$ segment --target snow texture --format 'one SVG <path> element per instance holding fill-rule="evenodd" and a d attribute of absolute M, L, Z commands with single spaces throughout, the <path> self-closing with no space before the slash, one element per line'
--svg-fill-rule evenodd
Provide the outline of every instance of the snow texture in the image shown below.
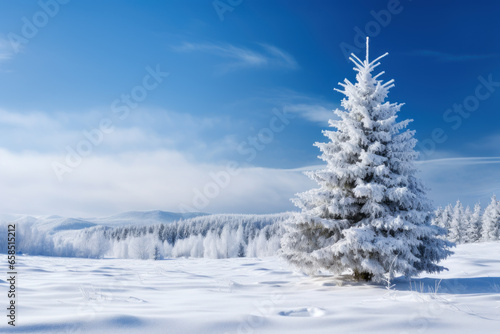
<path fill-rule="evenodd" d="M 0 326 L 0 333 L 81 334 L 85 333 L 212 334 L 271 333 L 276 334 L 315 333 L 497 333 L 500 320 L 500 273 L 500 242 L 458 245 L 455 255 L 442 262 L 450 271 L 438 274 L 426 274 L 410 282 L 398 277 L 393 281 L 394 289 L 387 290 L 381 285 L 355 283 L 331 276 L 306 276 L 295 273 L 286 263 L 277 257 L 217 259 L 179 259 L 156 261 L 112 259 L 84 259 L 19 255 L 18 308 L 18 322 L 16 328 L 6 328 L 6 318 Z M 0 295 L 7 296 L 7 283 L 2 276 L 0 280 Z M 6 267 L 6 257 L 2 256 L 2 267 Z"/>

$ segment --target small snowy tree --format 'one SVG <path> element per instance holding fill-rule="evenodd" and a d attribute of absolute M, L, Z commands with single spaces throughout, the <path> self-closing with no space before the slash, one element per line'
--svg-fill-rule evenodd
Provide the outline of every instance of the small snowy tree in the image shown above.
<path fill-rule="evenodd" d="M 384 102 L 389 90 L 393 85 L 393 79 L 384 83 L 377 79 L 384 71 L 373 77 L 372 72 L 386 54 L 370 62 L 368 55 L 368 38 L 366 56 L 364 62 L 353 54 L 350 59 L 355 65 L 357 83 L 353 84 L 347 79 L 340 85 L 344 90 L 336 90 L 347 96 L 342 101 L 343 110 L 335 110 L 339 120 L 330 120 L 329 124 L 337 130 L 323 132 L 330 142 L 314 144 L 323 152 L 320 158 L 328 164 L 325 168 L 306 174 L 319 184 L 319 188 L 297 194 L 294 203 L 303 211 L 296 214 L 288 226 L 282 242 L 282 254 L 290 262 L 309 273 L 325 270 L 338 274 L 351 270 L 355 278 L 379 281 L 391 270 L 410 276 L 418 274 L 422 271 L 439 272 L 446 268 L 436 264 L 451 254 L 449 250 L 451 243 L 438 237 L 445 234 L 445 230 L 431 224 L 432 209 L 422 184 L 416 177 L 414 162 L 416 158 L 414 131 L 403 130 L 411 120 L 397 121 L 397 114 L 402 104 Z"/>
<path fill-rule="evenodd" d="M 437 225 L 435 226 L 440 226 L 440 224 L 443 214 L 444 211 L 442 207 L 440 206 L 435 210 L 434 215 L 434 216 L 432 219 L 432 224 Z"/>
<path fill-rule="evenodd" d="M 450 228 L 450 225 L 453 213 L 453 208 L 451 204 L 449 204 L 444 208 L 441 220 L 441 224 L 437 226 L 439 226 L 447 230 L 451 229 Z"/>
<path fill-rule="evenodd" d="M 481 208 L 478 202 L 474 207 L 474 211 L 468 215 L 467 223 L 464 234 L 464 239 L 463 237 L 465 243 L 474 243 L 479 241 L 480 234 L 481 220 Z M 466 211 L 469 210 L 468 206 Z"/>
<path fill-rule="evenodd" d="M 444 209 L 442 207 L 438 207 L 435 212 L 434 216 L 435 216 L 432 221 L 433 224 L 442 228 L 448 231 L 450 227 L 450 223 L 452 214 L 453 212 L 453 208 L 451 205 L 447 205 Z"/>
<path fill-rule="evenodd" d="M 500 203 L 494 194 L 490 203 L 486 208 L 483 214 L 482 221 L 482 228 L 481 241 L 493 241 L 498 239 L 500 223 Z"/>
<path fill-rule="evenodd" d="M 464 218 L 464 211 L 462 203 L 458 200 L 454 208 L 450 223 L 450 226 L 448 236 L 448 240 L 455 243 L 462 243 L 462 231 L 464 224 L 463 222 Z"/>
<path fill-rule="evenodd" d="M 155 260 L 159 260 L 163 259 L 160 249 L 160 247 L 158 243 L 154 246 L 154 250 L 153 259 Z"/>

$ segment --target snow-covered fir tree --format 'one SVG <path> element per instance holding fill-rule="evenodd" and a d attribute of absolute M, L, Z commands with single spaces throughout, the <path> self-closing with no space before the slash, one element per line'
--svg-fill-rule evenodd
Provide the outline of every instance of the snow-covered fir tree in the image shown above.
<path fill-rule="evenodd" d="M 432 220 L 432 224 L 436 225 L 437 226 L 441 226 L 441 222 L 444 210 L 443 209 L 440 205 L 435 211 L 434 213 L 434 217 Z"/>
<path fill-rule="evenodd" d="M 453 212 L 453 208 L 451 205 L 447 205 L 444 209 L 442 207 L 438 207 L 435 212 L 435 216 L 432 222 L 433 224 L 445 229 L 448 231 L 450 227 L 450 223 L 452 214 Z"/>
<path fill-rule="evenodd" d="M 448 240 L 455 243 L 461 243 L 461 238 L 463 227 L 465 226 L 464 221 L 465 216 L 463 207 L 462 203 L 458 200 L 453 210 L 453 213 L 451 217 L 450 225 L 448 235 Z"/>
<path fill-rule="evenodd" d="M 355 278 L 379 281 L 391 270 L 409 276 L 415 275 L 423 271 L 440 273 L 444 268 L 437 263 L 451 254 L 450 248 L 453 244 L 439 237 L 447 233 L 444 229 L 431 224 L 432 208 L 421 183 L 417 178 L 414 163 L 416 157 L 414 131 L 404 130 L 411 120 L 397 121 L 397 114 L 403 104 L 385 102 L 389 90 L 393 85 L 393 79 L 384 83 L 378 79 L 384 72 L 373 76 L 372 72 L 387 53 L 369 62 L 367 39 L 366 59 L 362 61 L 353 54 L 350 60 L 354 63 L 357 81 L 355 85 L 346 79 L 340 85 L 343 90 L 337 90 L 346 96 L 341 104 L 345 110 L 334 110 L 339 120 L 330 120 L 329 124 L 337 131 L 323 131 L 329 142 L 315 144 L 322 152 L 320 158 L 328 164 L 324 169 L 309 172 L 308 176 L 318 183 L 319 187 L 296 195 L 294 202 L 302 211 L 294 216 L 282 241 L 282 255 L 305 272 L 313 273 L 323 270 L 338 274 L 351 270 Z"/>
<path fill-rule="evenodd" d="M 499 235 L 500 221 L 500 202 L 497 200 L 495 195 L 493 195 L 490 204 L 485 208 L 482 219 L 482 226 L 481 241 L 491 241 L 498 240 Z"/>
<path fill-rule="evenodd" d="M 481 225 L 481 208 L 478 202 L 474 207 L 474 211 L 467 216 L 467 223 L 463 235 L 462 239 L 464 243 L 474 243 L 479 241 Z M 469 207 L 466 208 L 469 209 Z"/>
<path fill-rule="evenodd" d="M 452 218 L 453 212 L 454 210 L 452 205 L 450 204 L 449 204 L 444 208 L 443 213 L 441 219 L 441 225 L 437 225 L 449 231 L 450 227 L 450 223 Z"/>

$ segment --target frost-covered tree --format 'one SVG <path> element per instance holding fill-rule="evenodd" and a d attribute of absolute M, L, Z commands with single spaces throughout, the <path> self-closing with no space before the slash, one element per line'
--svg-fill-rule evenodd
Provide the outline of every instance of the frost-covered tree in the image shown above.
<path fill-rule="evenodd" d="M 481 241 L 492 241 L 497 240 L 499 236 L 500 220 L 500 203 L 494 194 L 490 203 L 485 209 L 482 219 L 482 226 Z"/>
<path fill-rule="evenodd" d="M 437 225 L 447 230 L 451 229 L 450 228 L 450 223 L 452 218 L 453 212 L 453 208 L 451 204 L 449 204 L 444 208 L 441 221 L 441 225 Z"/>
<path fill-rule="evenodd" d="M 472 213 L 466 214 L 467 217 L 465 230 L 463 236 L 463 243 L 474 243 L 479 241 L 481 224 L 481 208 L 479 202 L 474 206 L 474 210 Z M 466 211 L 470 210 L 468 206 Z"/>
<path fill-rule="evenodd" d="M 435 216 L 433 220 L 433 224 L 445 229 L 448 231 L 450 227 L 450 223 L 453 212 L 453 208 L 449 203 L 444 209 L 440 207 L 437 208 L 435 212 Z"/>
<path fill-rule="evenodd" d="M 455 243 L 461 243 L 462 239 L 462 230 L 464 225 L 464 217 L 465 219 L 464 211 L 462 203 L 458 200 L 454 208 L 450 223 L 450 226 L 448 236 L 448 240 Z"/>
<path fill-rule="evenodd" d="M 463 243 L 470 243 L 469 239 L 467 235 L 468 228 L 471 221 L 472 216 L 472 212 L 470 206 L 467 205 L 464 210 L 463 215 L 463 217 L 461 221 L 460 238 L 460 242 Z"/>
<path fill-rule="evenodd" d="M 403 104 L 385 102 L 389 90 L 393 85 L 393 79 L 384 83 L 378 79 L 383 72 L 373 76 L 372 72 L 379 64 L 379 60 L 387 54 L 369 62 L 368 38 L 366 56 L 364 62 L 353 54 L 350 60 L 354 63 L 357 81 L 354 85 L 346 78 L 338 91 L 346 96 L 341 104 L 345 110 L 334 110 L 339 120 L 330 120 L 329 124 L 337 130 L 322 132 L 330 141 L 315 144 L 322 152 L 320 158 L 326 162 L 326 167 L 306 174 L 318 183 L 319 187 L 299 194 L 293 201 L 302 211 L 294 216 L 282 241 L 282 255 L 305 272 L 313 273 L 323 270 L 338 274 L 348 271 L 352 272 L 355 278 L 379 281 L 391 270 L 409 276 L 416 275 L 422 271 L 439 272 L 445 269 L 437 263 L 451 254 L 448 248 L 454 244 L 438 237 L 445 234 L 445 230 L 431 224 L 432 209 L 422 184 L 417 178 L 414 163 L 416 157 L 414 131 L 404 130 L 411 120 L 397 121 L 397 114 Z"/>
<path fill-rule="evenodd" d="M 435 210 L 433 219 L 432 220 L 432 224 L 437 225 L 435 226 L 440 226 L 442 217 L 444 212 L 443 208 L 440 206 Z"/>

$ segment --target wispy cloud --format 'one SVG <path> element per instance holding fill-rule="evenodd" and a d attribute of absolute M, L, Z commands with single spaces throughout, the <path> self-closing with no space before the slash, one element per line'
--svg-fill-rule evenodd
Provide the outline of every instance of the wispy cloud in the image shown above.
<path fill-rule="evenodd" d="M 23 112 L 0 109 L 0 147 L 12 151 L 33 151 L 56 154 L 66 152 L 67 145 L 73 148 L 81 141 L 87 138 L 88 134 L 98 130 L 101 120 L 107 118 L 112 119 L 113 132 L 103 135 L 103 141 L 95 149 L 95 154 L 121 153 L 133 149 L 148 151 L 156 150 L 161 148 L 182 151 L 201 160 L 210 160 L 226 158 L 228 154 L 234 154 L 234 148 L 242 139 L 241 134 L 248 126 L 247 122 L 236 120 L 227 116 L 210 115 L 212 116 L 197 115 L 158 108 L 139 108 L 124 121 L 114 117 L 104 108 L 81 112 Z"/>
<path fill-rule="evenodd" d="M 480 154 L 500 154 L 500 132 L 495 134 L 487 135 L 487 136 L 476 139 L 472 141 L 466 145 L 467 148 L 472 150 L 475 152 L 480 152 Z"/>
<path fill-rule="evenodd" d="M 12 58 L 15 54 L 14 50 L 11 45 L 9 41 L 0 36 L 0 62 L 6 61 Z"/>
<path fill-rule="evenodd" d="M 425 184 L 430 188 L 429 195 L 437 205 L 445 205 L 453 202 L 459 199 L 468 205 L 472 205 L 477 202 L 486 203 L 493 193 L 500 194 L 500 157 L 458 157 L 450 158 L 446 158 L 420 161 L 418 166 Z"/>
<path fill-rule="evenodd" d="M 0 194 L 0 212 L 37 214 L 90 215 L 110 214 L 121 211 L 159 209 L 178 211 L 181 205 L 191 207 L 197 189 L 202 192 L 207 183 L 214 182 L 211 176 L 226 170 L 227 166 L 222 163 L 203 163 L 192 161 L 183 150 L 159 149 L 148 151 L 131 149 L 124 151 L 90 156 L 59 184 L 50 164 L 55 160 L 59 161 L 65 157 L 52 153 L 14 152 L 0 148 L 0 181 L 6 190 Z M 279 169 L 252 167 L 243 167 L 229 182 L 201 211 L 214 212 L 234 212 L 235 208 L 241 213 L 254 213 L 277 212 L 294 209 L 289 199 L 296 193 L 317 186 L 301 173 L 305 170 L 317 169 L 324 166 L 308 166 L 303 168 L 289 169 Z M 500 157 L 455 157 L 418 162 L 424 184 L 430 187 L 429 195 L 437 205 L 446 205 L 459 199 L 470 206 L 478 201 L 487 203 L 492 193 L 500 194 Z"/>
<path fill-rule="evenodd" d="M 278 47 L 266 44 L 261 44 L 261 45 L 268 53 L 270 55 L 274 56 L 275 61 L 276 60 L 286 67 L 288 67 L 292 69 L 294 69 L 298 68 L 298 65 L 296 61 L 293 57 L 293 56 L 286 52 L 278 48 Z"/>
<path fill-rule="evenodd" d="M 323 124 L 327 124 L 328 120 L 337 118 L 335 114 L 334 114 L 332 110 L 325 107 L 323 105 L 313 104 L 299 103 L 301 104 L 292 104 L 284 106 L 284 111 L 287 112 L 295 113 L 299 115 L 305 119 L 312 122 Z"/>
<path fill-rule="evenodd" d="M 452 158 L 446 158 L 427 160 L 418 161 L 417 164 L 422 165 L 426 165 L 424 164 L 430 165 L 434 164 L 435 165 L 445 165 L 458 163 L 460 165 L 468 165 L 483 164 L 500 163 L 500 157 L 456 157 Z"/>
<path fill-rule="evenodd" d="M 223 65 L 223 69 L 227 71 L 242 68 L 273 66 L 291 69 L 297 69 L 298 65 L 293 56 L 275 46 L 264 44 L 259 44 L 261 50 L 253 50 L 245 47 L 235 46 L 230 44 L 200 43 L 190 43 L 186 42 L 178 46 L 172 48 L 179 52 L 202 52 L 215 55 L 229 60 L 229 62 Z"/>
<path fill-rule="evenodd" d="M 436 59 L 437 61 L 446 62 L 457 62 L 479 60 L 492 58 L 500 56 L 497 54 L 454 54 L 437 51 L 431 50 L 415 50 L 409 54 L 413 56 L 418 56 L 432 58 Z"/>
<path fill-rule="evenodd" d="M 45 114 L 40 112 L 22 113 L 18 113 L 0 109 L 0 126 L 18 127 L 31 129 L 37 127 L 42 127 L 46 128 L 57 124 Z"/>
<path fill-rule="evenodd" d="M 245 99 L 239 99 L 228 104 L 226 108 L 237 110 L 264 110 L 268 113 L 272 112 L 273 108 L 279 109 L 293 117 L 301 118 L 303 120 L 314 123 L 323 127 L 328 125 L 329 120 L 338 118 L 333 111 L 341 106 L 339 103 L 331 102 L 335 100 L 335 95 L 332 93 L 331 99 L 327 99 L 321 96 L 309 95 L 292 90 L 283 88 L 277 88 L 275 89 L 267 89 L 261 92 L 256 96 Z"/>
<path fill-rule="evenodd" d="M 328 125 L 328 120 L 337 118 L 333 111 L 341 106 L 337 103 L 334 103 L 321 97 L 313 96 L 300 93 L 292 90 L 283 89 L 279 89 L 274 91 L 268 92 L 269 96 L 261 98 L 267 102 L 273 104 L 282 109 L 286 112 L 295 114 L 300 117 L 306 120 L 314 123 L 318 123 L 323 126 Z M 332 100 L 334 96 L 332 93 Z"/>

